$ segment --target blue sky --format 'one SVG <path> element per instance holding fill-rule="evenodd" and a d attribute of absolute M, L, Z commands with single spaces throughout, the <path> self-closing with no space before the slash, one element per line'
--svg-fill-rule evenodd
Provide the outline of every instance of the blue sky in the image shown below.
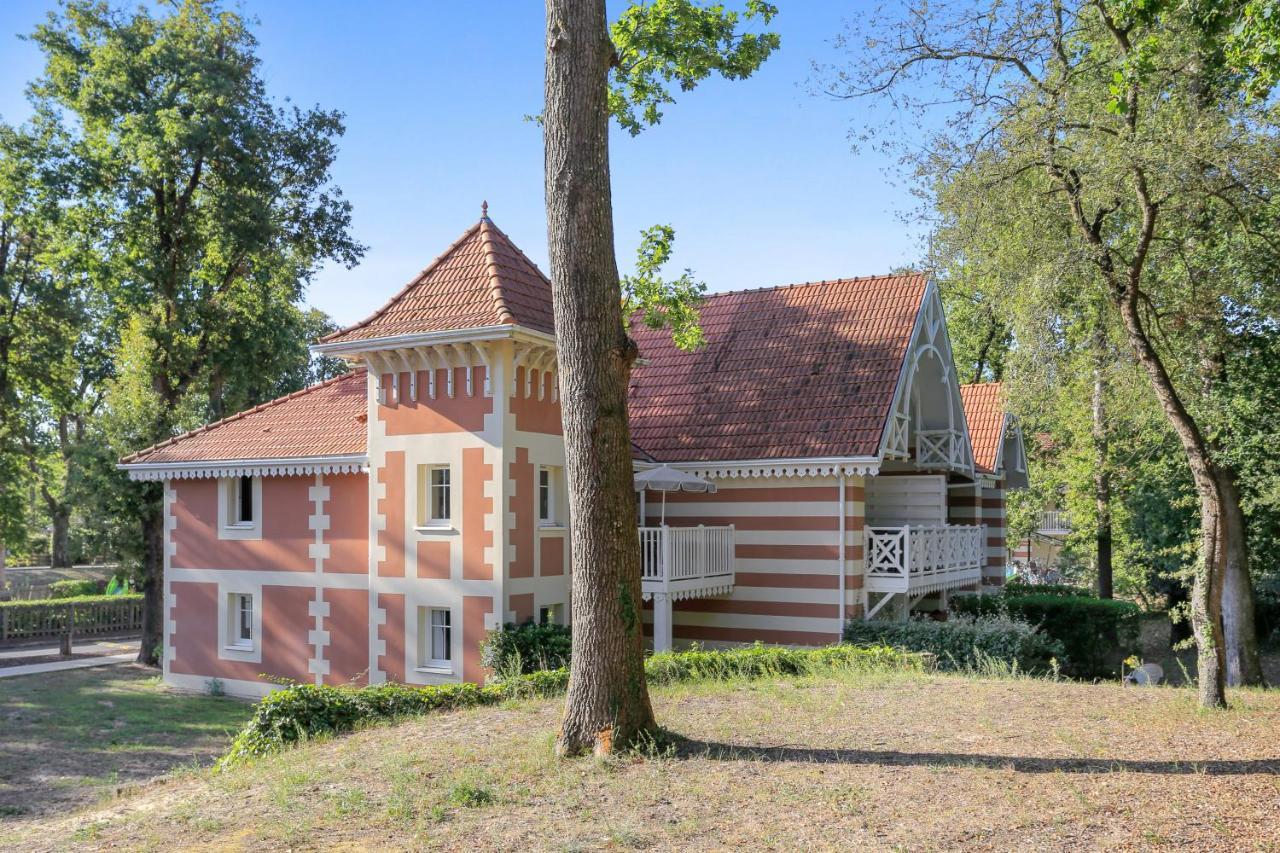
<path fill-rule="evenodd" d="M 327 268 L 316 278 L 307 299 L 342 323 L 356 322 L 381 305 L 478 217 L 481 200 L 489 200 L 491 217 L 546 271 L 540 131 L 522 117 L 539 111 L 542 92 L 543 4 L 534 0 L 356 3 L 349 0 L 245 0 L 242 11 L 257 17 L 263 72 L 272 96 L 344 111 L 347 127 L 334 177 L 354 206 L 354 234 L 370 248 L 357 269 Z M 749 81 L 710 81 L 669 108 L 662 124 L 634 139 L 618 131 L 611 142 L 619 268 L 629 270 L 642 227 L 669 222 L 678 232 L 672 273 L 689 266 L 714 291 L 877 273 L 912 263 L 919 255 L 919 237 L 898 220 L 913 205 L 903 186 L 894 186 L 881 154 L 850 149 L 849 129 L 866 105 L 814 96 L 808 84 L 812 63 L 841 60 L 832 42 L 849 17 L 868 13 L 870 4 L 779 0 L 782 49 Z M 20 40 L 55 4 L 46 0 L 5 0 L 0 5 L 0 117 L 14 123 L 29 114 L 22 88 L 40 70 L 40 56 L 31 44 Z"/>

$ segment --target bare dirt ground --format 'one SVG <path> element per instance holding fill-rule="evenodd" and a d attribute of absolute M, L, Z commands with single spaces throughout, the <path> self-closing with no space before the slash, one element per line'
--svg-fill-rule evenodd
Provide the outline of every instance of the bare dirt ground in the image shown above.
<path fill-rule="evenodd" d="M 876 675 L 679 687 L 654 692 L 659 720 L 685 739 L 680 745 L 609 760 L 555 760 L 551 750 L 560 703 L 541 701 L 427 717 L 306 746 L 228 773 L 185 772 L 77 814 L 14 822 L 0 831 L 0 846 L 9 849 L 170 849 L 179 842 L 184 849 L 443 849 L 490 850 L 701 849 L 1276 850 L 1280 842 L 1280 692 L 1236 691 L 1227 712 L 1199 712 L 1190 690 L 944 676 Z"/>

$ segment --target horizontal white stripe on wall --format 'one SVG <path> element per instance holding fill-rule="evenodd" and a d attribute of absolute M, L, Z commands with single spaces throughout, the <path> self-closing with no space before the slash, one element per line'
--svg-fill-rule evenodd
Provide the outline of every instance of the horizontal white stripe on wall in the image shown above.
<path fill-rule="evenodd" d="M 808 574 L 837 574 L 839 563 L 838 559 L 792 559 L 746 558 L 739 557 L 735 559 L 736 571 L 767 573 L 765 572 Z"/>
<path fill-rule="evenodd" d="M 834 501 L 826 502 L 803 501 L 789 502 L 717 502 L 710 501 L 694 503 L 667 503 L 665 516 L 669 519 L 693 516 L 758 516 L 790 517 L 802 516 L 821 517 L 838 517 L 838 503 Z M 659 517 L 661 513 L 661 497 L 650 494 L 646 499 L 646 512 L 651 517 Z"/>
<path fill-rule="evenodd" d="M 674 615 L 674 625 L 691 625 L 729 628 L 821 632 L 838 630 L 839 619 L 826 617 L 803 617 L 693 612 L 675 610 Z"/>
<path fill-rule="evenodd" d="M 839 539 L 837 530 L 823 531 L 752 531 L 736 530 L 735 535 L 735 542 L 739 545 L 828 545 L 834 547 L 838 545 Z"/>

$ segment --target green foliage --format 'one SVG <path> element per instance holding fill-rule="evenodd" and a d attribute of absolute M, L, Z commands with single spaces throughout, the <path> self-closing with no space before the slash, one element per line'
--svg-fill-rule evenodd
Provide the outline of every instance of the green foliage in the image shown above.
<path fill-rule="evenodd" d="M 957 612 L 987 617 L 1007 615 L 1036 626 L 1045 634 L 1060 643 L 1065 652 L 1065 660 L 1061 661 L 1065 673 L 1074 677 L 1090 679 L 1120 676 L 1120 662 L 1141 650 L 1138 644 L 1142 613 L 1139 607 L 1128 601 L 1049 593 L 1003 594 L 995 596 L 968 596 L 955 599 L 952 605 Z"/>
<path fill-rule="evenodd" d="M 51 599 L 63 599 L 90 596 L 104 595 L 104 582 L 96 579 L 77 579 L 75 580 L 62 580 L 51 583 L 49 589 L 49 595 Z"/>
<path fill-rule="evenodd" d="M 676 280 L 664 280 L 660 274 L 661 268 L 669 261 L 675 236 L 674 229 L 668 225 L 657 225 L 642 231 L 642 240 L 637 252 L 635 274 L 621 278 L 624 318 L 638 317 L 647 327 L 656 329 L 670 328 L 675 343 L 681 350 L 692 351 L 704 346 L 705 340 L 699 321 L 698 309 L 706 290 L 706 284 L 693 279 L 691 270 L 687 270 Z"/>
<path fill-rule="evenodd" d="M 1066 584 L 1029 584 L 1016 581 L 1009 581 L 1003 588 L 1002 595 L 1009 596 L 1037 595 L 1044 596 L 1067 596 L 1074 597 L 1095 598 L 1096 594 L 1092 589 Z"/>
<path fill-rule="evenodd" d="M 571 630 L 569 626 L 554 624 L 539 624 L 531 621 L 520 624 L 508 623 L 502 628 L 489 633 L 482 644 L 481 659 L 483 666 L 503 675 L 564 668 L 569 666 L 571 650 Z"/>
<path fill-rule="evenodd" d="M 258 703 L 254 713 L 218 765 L 225 769 L 309 739 L 335 735 L 376 723 L 460 708 L 495 705 L 513 699 L 559 695 L 567 688 L 569 676 L 567 668 L 514 675 L 483 686 L 467 683 L 420 687 L 390 684 L 359 688 L 336 686 L 295 685 L 273 692 Z M 713 679 L 744 679 L 836 671 L 921 670 L 925 664 L 920 657 L 891 649 L 836 646 L 820 649 L 797 649 L 757 646 L 721 651 L 666 652 L 647 659 L 646 676 L 650 683 L 661 684 Z"/>
<path fill-rule="evenodd" d="M 44 608 L 54 605 L 58 606 L 73 605 L 106 604 L 130 601 L 140 601 L 144 597 L 139 594 L 128 593 L 115 595 L 94 594 L 90 595 L 79 595 L 57 598 L 0 601 L 0 609 L 14 613 L 29 610 Z"/>
<path fill-rule="evenodd" d="M 925 652 L 935 656 L 939 669 L 967 672 L 984 672 L 994 661 L 1023 672 L 1040 675 L 1054 671 L 1055 661 L 1061 661 L 1065 652 L 1061 643 L 1039 631 L 1027 621 L 993 613 L 979 616 L 954 615 L 945 622 L 922 618 L 905 621 L 873 620 L 853 620 L 846 624 L 842 638 L 848 643 L 883 645 L 914 652 Z M 953 598 L 953 606 L 978 597 L 970 596 Z"/>
<path fill-rule="evenodd" d="M 743 79 L 752 75 L 781 44 L 776 32 L 752 33 L 741 31 L 740 24 L 758 19 L 766 27 L 777 13 L 777 7 L 762 0 L 747 0 L 744 13 L 725 9 L 723 3 L 703 6 L 693 0 L 650 0 L 630 3 L 610 29 L 616 57 L 610 81 L 609 108 L 617 123 L 634 136 L 662 120 L 662 106 L 676 102 L 670 90 L 673 84 L 686 93 L 715 72 L 727 80 Z"/>

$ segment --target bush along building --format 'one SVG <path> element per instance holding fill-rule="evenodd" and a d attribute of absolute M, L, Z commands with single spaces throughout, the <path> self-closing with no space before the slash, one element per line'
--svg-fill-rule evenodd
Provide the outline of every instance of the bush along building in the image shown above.
<path fill-rule="evenodd" d="M 314 351 L 351 361 L 351 372 L 141 451 L 120 461 L 132 478 L 165 483 L 165 681 L 197 690 L 216 677 L 231 694 L 262 695 L 283 679 L 325 684 L 482 682 L 480 642 L 502 622 L 571 622 L 569 533 L 550 283 L 486 215 L 371 318 L 320 340 Z M 751 642 L 803 645 L 835 643 L 849 619 L 897 618 L 914 608 L 945 609 L 951 593 L 999 586 L 1005 575 L 1004 492 L 1027 482 L 1021 434 L 1002 406 L 999 385 L 958 386 L 940 297 L 925 276 L 907 274 L 834 280 L 711 295 L 700 312 L 707 345 L 693 354 L 676 349 L 665 331 L 634 328 L 642 359 L 633 374 L 630 403 L 636 473 L 671 491 L 643 490 L 636 532 L 642 546 L 647 628 L 657 649 L 697 642 L 712 646 Z"/>

